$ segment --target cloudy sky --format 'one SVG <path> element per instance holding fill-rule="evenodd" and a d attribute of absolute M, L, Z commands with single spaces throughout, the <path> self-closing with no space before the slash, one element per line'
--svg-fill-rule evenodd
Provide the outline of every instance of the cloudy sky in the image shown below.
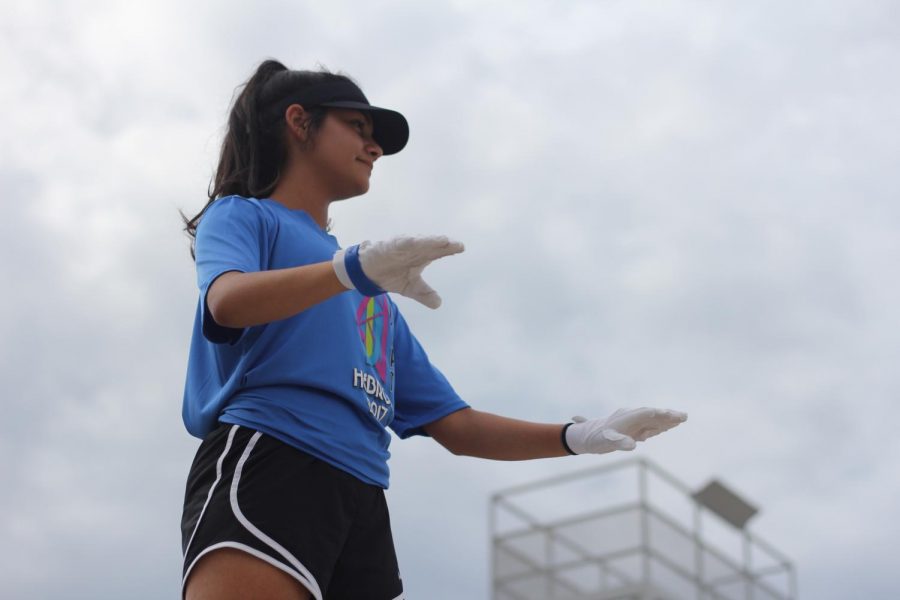
<path fill-rule="evenodd" d="M 1 223 L 0 378 L 4 385 L 0 431 L 0 596 L 7 598 L 175 598 L 181 581 L 179 523 L 184 479 L 197 444 L 180 423 L 181 391 L 197 288 L 178 214 L 202 207 L 232 92 L 264 58 L 274 57 L 297 69 L 325 66 L 354 76 L 372 101 L 404 111 L 413 131 L 406 151 L 378 162 L 370 194 L 333 207 L 334 232 L 345 244 L 402 233 L 446 233 L 467 243 L 466 253 L 434 265 L 426 275 L 445 299 L 438 312 L 397 300 L 431 356 L 473 407 L 517 417 L 559 423 L 576 414 L 603 416 L 622 406 L 661 405 L 688 411 L 689 423 L 637 450 L 694 488 L 717 476 L 763 509 L 750 528 L 796 562 L 803 599 L 890 598 L 900 593 L 895 561 L 900 552 L 900 369 L 900 285 L 896 276 L 900 250 L 900 81 L 900 11 L 896 2 L 873 0 L 805 2 L 495 1 L 386 1 L 134 2 L 38 0 L 0 3 L 0 180 L 4 195 Z M 609 455 L 508 464 L 453 457 L 428 439 L 395 442 L 389 497 L 398 552 L 409 598 L 487 599 L 489 586 L 488 499 L 496 489 L 615 460 Z"/>

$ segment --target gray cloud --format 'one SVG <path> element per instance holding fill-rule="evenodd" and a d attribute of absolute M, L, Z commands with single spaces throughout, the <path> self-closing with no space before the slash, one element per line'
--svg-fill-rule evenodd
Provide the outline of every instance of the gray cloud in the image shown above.
<path fill-rule="evenodd" d="M 693 485 L 719 473 L 764 508 L 754 528 L 797 561 L 804 598 L 887 597 L 896 591 L 890 559 L 897 550 L 895 468 L 900 451 L 890 426 L 896 416 L 899 287 L 891 276 L 898 257 L 898 153 L 897 8 L 889 2 L 829 2 L 814 6 L 617 2 L 445 3 L 411 8 L 400 3 L 315 5 L 272 1 L 261 4 L 115 6 L 40 2 L 1 10 L 0 61 L 8 81 L 0 90 L 5 107 L 0 177 L 7 199 L 0 231 L 8 291 L 0 299 L 1 371 L 6 388 L 0 432 L 5 488 L 0 495 L 0 595 L 7 597 L 160 597 L 178 594 L 178 522 L 183 481 L 195 444 L 179 423 L 181 385 L 195 297 L 192 268 L 176 211 L 201 208 L 230 94 L 259 60 L 272 55 L 297 68 L 324 64 L 355 76 L 373 101 L 399 107 L 414 125 L 408 151 L 378 163 L 370 194 L 334 207 L 335 231 L 345 243 L 403 232 L 444 232 L 465 240 L 468 252 L 433 266 L 427 275 L 446 300 L 437 313 L 398 300 L 431 355 L 470 402 L 483 409 L 528 419 L 562 421 L 576 413 L 600 415 L 622 405 L 670 405 L 691 412 L 688 424 L 640 450 Z M 497 488 L 606 459 L 504 464 L 452 457 L 427 439 L 395 443 L 390 496 L 398 548 L 410 597 L 477 598 L 488 596 L 487 497 Z"/>

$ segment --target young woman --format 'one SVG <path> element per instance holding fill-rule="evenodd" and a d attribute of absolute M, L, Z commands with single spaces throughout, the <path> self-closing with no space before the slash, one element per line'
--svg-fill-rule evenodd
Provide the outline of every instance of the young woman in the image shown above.
<path fill-rule="evenodd" d="M 430 361 L 386 291 L 408 296 L 434 309 L 442 300 L 420 277 L 431 261 L 463 251 L 463 245 L 443 237 L 400 238 L 342 248 L 328 230 L 329 204 L 366 193 L 375 162 L 404 148 L 409 128 L 401 113 L 372 106 L 349 78 L 326 72 L 294 71 L 271 59 L 262 63 L 234 101 L 207 206 L 185 226 L 192 238 L 200 293 L 190 353 L 183 409 L 187 430 L 202 440 L 188 477 L 183 518 L 183 593 L 187 599 L 398 599 L 403 593 L 383 491 L 388 485 L 389 427 L 402 438 L 427 434 L 453 453 L 507 461 L 634 449 L 635 443 L 677 425 L 687 417 L 680 412 L 647 408 L 618 411 L 609 418 L 554 425 L 524 422 L 474 410 L 464 402 Z"/>

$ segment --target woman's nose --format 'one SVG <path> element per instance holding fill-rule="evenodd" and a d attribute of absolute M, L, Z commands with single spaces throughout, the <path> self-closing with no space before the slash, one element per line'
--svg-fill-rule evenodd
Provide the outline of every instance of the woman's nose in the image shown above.
<path fill-rule="evenodd" d="M 380 145 L 373 141 L 371 141 L 367 147 L 367 152 L 374 162 L 383 155 L 383 150 Z"/>

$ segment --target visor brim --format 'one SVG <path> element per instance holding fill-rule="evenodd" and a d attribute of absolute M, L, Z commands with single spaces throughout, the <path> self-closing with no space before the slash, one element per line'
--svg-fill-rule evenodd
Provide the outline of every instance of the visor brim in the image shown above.
<path fill-rule="evenodd" d="M 373 122 L 373 137 L 380 147 L 385 155 L 389 155 L 397 153 L 403 149 L 407 143 L 409 136 L 409 125 L 402 113 L 388 109 L 372 106 L 362 102 L 352 101 L 330 101 L 319 104 L 323 106 L 361 110 L 370 114 Z"/>

